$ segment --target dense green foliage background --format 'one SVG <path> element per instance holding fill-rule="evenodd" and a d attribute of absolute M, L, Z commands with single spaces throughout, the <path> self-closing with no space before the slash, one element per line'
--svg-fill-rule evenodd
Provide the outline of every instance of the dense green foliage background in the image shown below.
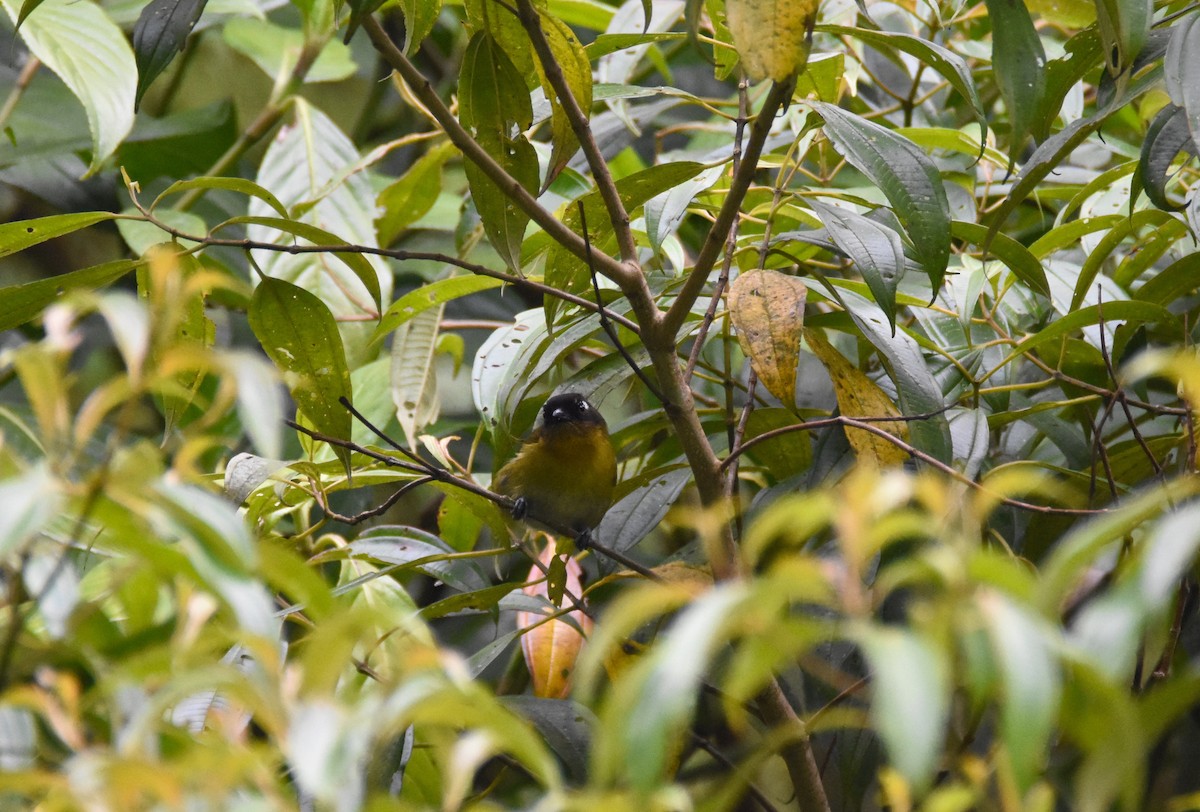
<path fill-rule="evenodd" d="M 677 809 L 1182 810 L 1200 808 L 1196 584 L 1200 529 L 1193 408 L 1200 394 L 1200 193 L 1200 5 L 1149 0 L 823 3 L 800 77 L 751 83 L 742 76 L 721 0 L 464 0 L 292 0 L 4 0 L 0 80 L 0 590 L 0 805 L 44 809 Z M 607 416 L 622 470 L 617 499 L 586 553 L 506 524 L 507 501 L 486 490 L 551 391 L 583 391 Z M 784 18 L 811 24 L 810 8 L 783 0 L 731 0 L 758 21 L 755 57 L 774 56 Z"/>

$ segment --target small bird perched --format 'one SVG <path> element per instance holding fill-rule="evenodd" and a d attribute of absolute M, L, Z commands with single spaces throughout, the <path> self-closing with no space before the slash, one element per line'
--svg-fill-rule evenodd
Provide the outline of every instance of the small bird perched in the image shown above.
<path fill-rule="evenodd" d="M 598 524 L 611 505 L 616 478 L 616 461 L 604 417 L 578 392 L 552 395 L 543 406 L 532 433 L 525 440 L 517 456 L 503 467 L 495 478 L 493 490 L 514 499 L 513 516 L 540 528 L 558 532 L 564 527 L 573 531 L 580 546 L 587 546 L 591 529 Z"/>

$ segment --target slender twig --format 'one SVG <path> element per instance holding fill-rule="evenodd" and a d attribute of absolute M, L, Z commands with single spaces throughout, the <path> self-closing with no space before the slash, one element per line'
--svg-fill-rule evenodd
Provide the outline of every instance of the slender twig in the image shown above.
<path fill-rule="evenodd" d="M 436 481 L 467 491 L 490 501 L 511 512 L 514 506 L 514 500 L 489 490 L 466 478 L 457 476 L 449 471 L 423 463 L 418 464 L 376 451 L 353 442 L 319 432 L 290 420 L 284 420 L 286 425 L 316 440 L 366 456 L 390 466 L 425 475 Z M 662 581 L 661 576 L 620 552 L 592 540 L 589 544 L 590 548 L 648 579 Z M 529 517 L 552 529 L 556 533 L 571 539 L 576 535 L 572 529 L 531 513 Z"/>
<path fill-rule="evenodd" d="M 432 252 L 391 249 L 356 244 L 324 245 L 281 244 L 244 239 L 229 239 L 189 234 L 158 219 L 149 210 L 143 210 L 147 221 L 176 239 L 198 243 L 197 248 L 214 246 L 239 248 L 245 250 L 261 250 L 292 254 L 325 253 L 354 253 L 380 256 L 402 261 L 413 260 L 430 260 L 452 265 L 477 275 L 495 279 L 528 291 L 557 298 L 593 312 L 603 312 L 606 317 L 635 333 L 640 333 L 639 325 L 624 316 L 607 309 L 591 300 L 527 278 L 496 270 L 446 254 Z"/>
<path fill-rule="evenodd" d="M 572 92 L 561 67 L 554 55 L 541 23 L 539 13 L 530 0 L 518 0 L 518 16 L 531 41 L 547 80 L 553 89 L 578 141 L 590 168 L 599 194 L 606 207 L 615 235 L 622 260 L 627 263 L 636 263 L 637 250 L 630 224 L 630 219 L 605 159 L 591 131 L 587 115 Z"/>
<path fill-rule="evenodd" d="M 916 416 L 899 416 L 856 418 L 837 416 L 783 427 L 766 432 L 751 439 L 729 454 L 721 464 L 722 469 L 728 468 L 742 454 L 760 443 L 791 432 L 812 430 L 836 426 L 859 429 L 880 437 L 934 468 L 980 492 L 992 496 L 1006 505 L 1031 512 L 1054 515 L 1090 516 L 1110 513 L 1112 509 L 1061 508 L 1035 504 L 996 494 L 963 473 L 879 427 L 875 423 L 908 422 L 928 419 L 943 411 Z"/>
<path fill-rule="evenodd" d="M 434 480 L 428 476 L 423 476 L 409 482 L 394 491 L 384 502 L 377 506 L 353 515 L 344 515 L 333 510 L 328 504 L 328 500 L 323 491 L 319 488 L 314 489 L 313 495 L 318 504 L 327 516 L 345 524 L 354 525 L 384 513 L 406 494 L 417 487 Z"/>
<path fill-rule="evenodd" d="M 429 110 L 452 143 L 494 183 L 511 200 L 546 232 L 555 241 L 581 259 L 585 259 L 586 251 L 582 238 L 539 204 L 535 197 L 514 178 L 465 130 L 438 95 L 428 80 L 395 45 L 374 16 L 370 15 L 363 18 L 363 27 L 379 53 L 410 87 L 417 99 Z M 621 262 L 601 252 L 595 258 L 601 273 L 620 284 L 630 282 L 635 275 L 640 279 L 641 273 L 635 274 Z"/>
<path fill-rule="evenodd" d="M 774 83 L 751 127 L 742 162 L 733 177 L 724 202 L 704 241 L 693 268 L 664 318 L 664 330 L 673 334 L 679 330 L 704 287 L 726 240 L 729 230 L 740 211 L 742 202 L 749 188 L 764 146 L 776 115 L 783 105 L 790 100 L 795 83 L 794 78 L 783 82 Z"/>
<path fill-rule="evenodd" d="M 728 772 L 733 773 L 737 771 L 737 765 L 708 739 L 692 730 L 688 731 L 694 744 L 722 765 Z M 777 808 L 772 804 L 769 798 L 751 781 L 746 781 L 746 790 L 760 807 L 767 812 L 777 812 Z"/>
<path fill-rule="evenodd" d="M 8 120 L 20 99 L 42 63 L 37 57 L 30 54 L 26 60 L 0 110 L 0 132 L 4 129 Z"/>
<path fill-rule="evenodd" d="M 732 461 L 729 465 L 725 467 L 727 479 L 727 489 L 731 497 L 735 493 L 740 455 L 739 449 L 744 445 L 744 438 L 750 415 L 754 408 L 757 377 L 752 368 L 748 377 L 748 393 L 733 436 L 733 441 L 730 445 Z"/>
<path fill-rule="evenodd" d="M 293 95 L 301 85 L 321 52 L 324 43 L 308 43 L 300 51 L 287 79 L 279 83 L 264 107 L 250 124 L 204 174 L 210 176 L 223 175 L 241 159 L 243 155 L 269 133 L 281 119 L 292 102 Z M 200 187 L 185 192 L 175 204 L 174 208 L 180 211 L 188 210 L 207 193 L 208 188 Z"/>
<path fill-rule="evenodd" d="M 726 250 L 720 273 L 705 313 L 693 343 L 684 374 L 686 380 L 690 382 L 726 287 L 728 282 L 737 240 L 739 220 L 735 219 L 731 224 L 726 242 Z M 736 124 L 732 158 L 732 172 L 736 176 L 740 170 L 742 158 L 743 140 L 748 117 L 747 79 L 743 78 L 738 84 L 739 112 Z"/>
<path fill-rule="evenodd" d="M 596 268 L 592 260 L 591 243 L 586 219 L 585 208 L 581 201 L 577 201 L 578 210 L 586 248 L 588 266 L 596 301 L 600 324 L 623 359 L 645 386 L 662 404 L 666 405 L 667 401 L 654 383 L 639 366 L 622 343 L 616 330 L 608 319 L 601 295 Z"/>
<path fill-rule="evenodd" d="M 1118 380 L 1107 344 L 1107 338 L 1103 313 L 1102 288 L 1097 287 L 1097 312 L 1099 324 L 1099 334 L 1101 354 L 1109 377 L 1115 387 L 1114 396 L 1121 406 L 1131 432 L 1153 468 L 1157 477 L 1162 481 L 1165 476 L 1164 469 L 1153 452 L 1149 447 L 1137 425 L 1128 405 L 1125 400 L 1125 392 Z"/>
<path fill-rule="evenodd" d="M 1189 580 L 1185 575 L 1180 581 L 1176 597 L 1176 606 L 1166 645 L 1150 677 L 1149 686 L 1170 676 L 1171 667 L 1182 631 L 1185 617 L 1194 588 Z"/>

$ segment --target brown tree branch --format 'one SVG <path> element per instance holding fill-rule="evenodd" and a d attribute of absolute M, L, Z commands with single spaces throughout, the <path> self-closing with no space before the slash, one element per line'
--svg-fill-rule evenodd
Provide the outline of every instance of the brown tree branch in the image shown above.
<path fill-rule="evenodd" d="M 695 263 L 664 319 L 664 330 L 673 334 L 678 331 L 704 287 L 719 255 L 734 221 L 740 212 L 741 206 L 758 166 L 758 162 L 775 117 L 779 111 L 791 98 L 795 83 L 794 78 L 781 83 L 774 83 L 752 125 L 742 161 L 734 175 L 724 202 L 706 237 Z"/>
<path fill-rule="evenodd" d="M 415 96 L 430 112 L 455 146 L 500 188 L 502 192 L 527 214 L 554 240 L 581 259 L 586 259 L 586 249 L 582 238 L 539 204 L 535 197 L 529 192 L 498 163 L 483 148 L 461 125 L 435 91 L 431 84 L 395 45 L 374 16 L 370 15 L 363 18 L 363 27 L 379 53 L 410 87 Z M 597 268 L 604 275 L 622 286 L 630 282 L 634 274 L 627 266 L 603 252 L 595 254 Z"/>
<path fill-rule="evenodd" d="M 621 199 L 612 175 L 591 131 L 587 115 L 572 92 L 560 65 L 556 59 L 542 27 L 539 13 L 530 0 L 518 0 L 518 16 L 530 39 L 544 72 L 568 119 L 591 170 L 599 194 L 605 205 L 614 230 L 622 260 L 632 267 L 636 267 L 637 251 L 630 225 L 630 217 Z"/>

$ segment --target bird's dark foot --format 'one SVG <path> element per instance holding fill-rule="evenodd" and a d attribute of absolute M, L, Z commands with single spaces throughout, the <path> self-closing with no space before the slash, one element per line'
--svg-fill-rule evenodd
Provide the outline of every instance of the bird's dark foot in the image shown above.
<path fill-rule="evenodd" d="M 523 497 L 519 497 L 514 500 L 511 510 L 512 517 L 517 520 L 523 520 L 526 516 L 528 512 L 528 501 Z"/>
<path fill-rule="evenodd" d="M 585 528 L 577 533 L 574 540 L 577 549 L 581 551 L 589 549 L 592 545 L 592 537 L 590 529 Z"/>

